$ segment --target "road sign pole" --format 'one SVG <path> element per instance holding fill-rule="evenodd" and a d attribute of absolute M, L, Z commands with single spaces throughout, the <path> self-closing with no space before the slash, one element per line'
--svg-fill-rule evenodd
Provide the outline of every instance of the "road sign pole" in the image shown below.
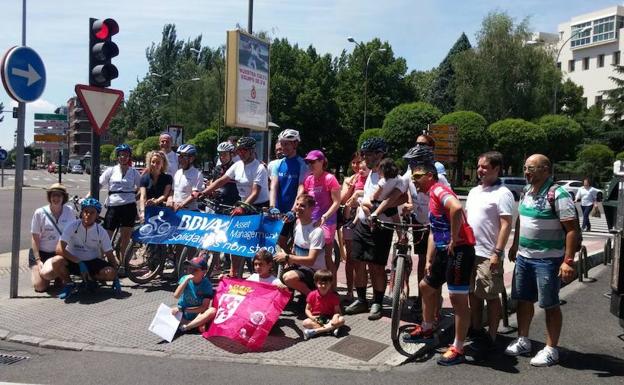
<path fill-rule="evenodd" d="M 10 298 L 16 298 L 18 294 L 19 255 L 20 249 L 20 236 L 22 205 L 22 197 L 24 166 L 24 141 L 26 102 L 18 102 L 18 118 L 17 135 L 16 158 L 15 172 L 14 193 L 13 226 L 11 266 L 10 293 Z"/>
<path fill-rule="evenodd" d="M 100 164 L 100 135 L 93 130 L 92 132 L 91 149 L 91 163 L 90 186 L 90 192 L 92 197 L 99 200 L 99 194 L 100 186 L 99 188 Z"/>
<path fill-rule="evenodd" d="M 62 182 L 62 170 L 63 164 L 62 153 L 62 149 L 59 148 L 59 158 L 58 183 L 61 184 Z"/>
<path fill-rule="evenodd" d="M 5 161 L 2 161 L 1 164 L 1 172 L 0 187 L 4 187 L 4 169 Z"/>

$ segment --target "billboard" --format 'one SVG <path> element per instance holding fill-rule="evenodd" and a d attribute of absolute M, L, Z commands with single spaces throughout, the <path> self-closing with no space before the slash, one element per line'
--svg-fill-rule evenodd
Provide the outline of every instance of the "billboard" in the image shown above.
<path fill-rule="evenodd" d="M 259 39 L 239 30 L 227 31 L 227 49 L 226 74 L 225 121 L 227 126 L 248 128 L 254 130 L 266 131 L 268 122 L 267 118 L 268 106 L 269 75 L 270 71 L 269 54 L 269 43 Z"/>

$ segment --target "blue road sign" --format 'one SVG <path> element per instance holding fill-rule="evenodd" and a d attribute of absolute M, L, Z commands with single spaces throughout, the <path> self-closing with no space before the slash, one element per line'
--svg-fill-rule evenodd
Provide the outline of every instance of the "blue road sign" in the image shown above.
<path fill-rule="evenodd" d="M 1 67 L 2 80 L 7 93 L 15 100 L 19 102 L 32 102 L 38 99 L 45 89 L 46 77 L 46 73 L 44 64 L 41 58 L 33 49 L 23 46 L 18 47 L 13 47 L 7 51 L 2 60 Z"/>
<path fill-rule="evenodd" d="M 3 149 L 0 149 L 0 162 L 4 162 L 7 159 L 8 155 L 7 151 Z"/>

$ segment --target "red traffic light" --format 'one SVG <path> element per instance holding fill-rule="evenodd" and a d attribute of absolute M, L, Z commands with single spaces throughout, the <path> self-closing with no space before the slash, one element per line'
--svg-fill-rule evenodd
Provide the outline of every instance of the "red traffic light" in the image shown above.
<path fill-rule="evenodd" d="M 106 24 L 102 24 L 99 31 L 95 32 L 95 36 L 99 39 L 106 39 L 109 35 L 109 30 L 107 25 Z"/>
<path fill-rule="evenodd" d="M 100 20 L 96 20 L 92 25 L 92 32 L 97 39 L 104 40 L 109 38 L 119 32 L 119 28 L 117 22 L 113 19 L 108 19 Z"/>

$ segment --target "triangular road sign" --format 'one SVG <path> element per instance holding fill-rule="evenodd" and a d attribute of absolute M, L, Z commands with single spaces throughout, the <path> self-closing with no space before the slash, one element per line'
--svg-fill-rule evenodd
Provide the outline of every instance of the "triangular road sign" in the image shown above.
<path fill-rule="evenodd" d="M 83 85 L 75 85 L 75 91 L 82 105 L 86 112 L 93 129 L 99 135 L 104 135 L 113 116 L 124 96 L 123 92 L 119 90 Z"/>

